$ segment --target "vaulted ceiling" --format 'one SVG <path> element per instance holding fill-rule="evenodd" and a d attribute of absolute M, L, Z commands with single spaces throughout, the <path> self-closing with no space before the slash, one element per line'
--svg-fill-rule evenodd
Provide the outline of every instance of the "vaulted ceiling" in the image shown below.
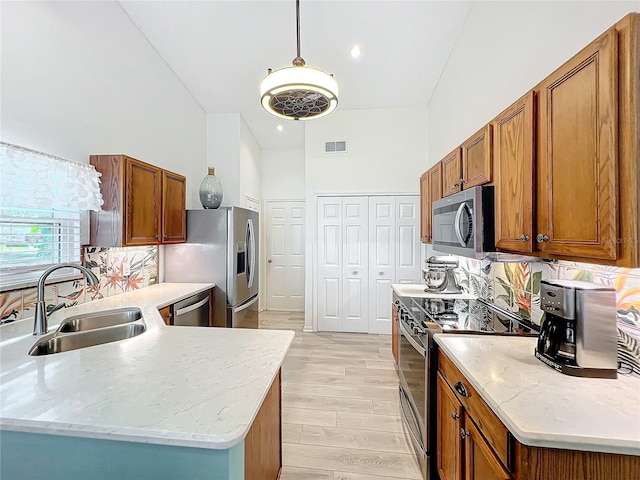
<path fill-rule="evenodd" d="M 302 148 L 304 144 L 304 123 L 278 119 L 265 112 L 259 103 L 259 85 L 270 67 L 274 69 L 290 66 L 296 54 L 296 31 L 295 0 L 228 1 L 153 0 L 149 1 L 120 1 L 121 5 L 136 25 L 208 114 L 241 113 L 262 148 Z M 426 106 L 433 92 L 471 6 L 472 1 L 395 1 L 300 0 L 301 33 L 301 53 L 308 65 L 334 74 L 340 88 L 339 109 L 363 109 Z M 357 44 L 363 51 L 358 59 L 351 58 L 350 49 Z M 279 123 L 285 127 L 281 133 L 275 128 Z"/>

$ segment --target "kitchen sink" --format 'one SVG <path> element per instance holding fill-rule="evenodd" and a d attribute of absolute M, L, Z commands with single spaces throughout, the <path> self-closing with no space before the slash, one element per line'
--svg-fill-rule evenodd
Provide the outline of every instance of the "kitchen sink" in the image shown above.
<path fill-rule="evenodd" d="M 61 334 L 57 331 L 53 336 L 39 340 L 29 351 L 29 355 L 36 356 L 59 353 L 92 346 L 118 341 L 134 337 L 141 334 L 146 331 L 146 326 L 143 321 L 139 323 L 132 323 L 76 332 L 74 333 Z"/>
<path fill-rule="evenodd" d="M 72 316 L 65 319 L 58 328 L 57 333 L 78 332 L 113 326 L 118 325 L 132 323 L 142 318 L 142 311 L 138 308 L 132 307 L 130 308 L 123 308 Z"/>

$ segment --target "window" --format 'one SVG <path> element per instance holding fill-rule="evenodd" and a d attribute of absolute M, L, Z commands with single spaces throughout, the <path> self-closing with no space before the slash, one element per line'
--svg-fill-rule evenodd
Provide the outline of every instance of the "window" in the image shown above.
<path fill-rule="evenodd" d="M 14 269 L 20 269 L 24 271 L 41 270 L 57 263 L 80 261 L 80 215 L 78 209 L 63 210 L 14 208 L 1 206 L 0 211 L 0 272 L 5 274 Z"/>
<path fill-rule="evenodd" d="M 63 159 L 13 145 L 0 142 L 0 284 L 2 289 L 19 288 L 35 283 L 40 273 L 56 263 L 80 263 L 81 211 L 90 209 L 99 210 L 102 203 L 99 187 L 99 175 L 92 166 Z M 60 271 L 62 275 L 73 273 Z"/>

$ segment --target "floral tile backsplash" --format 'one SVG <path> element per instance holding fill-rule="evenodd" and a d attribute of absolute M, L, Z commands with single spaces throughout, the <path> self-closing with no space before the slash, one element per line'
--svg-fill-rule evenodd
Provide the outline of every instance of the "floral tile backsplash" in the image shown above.
<path fill-rule="evenodd" d="M 612 286 L 616 291 L 619 358 L 623 361 L 629 361 L 640 374 L 640 269 L 632 269 L 563 261 L 548 263 L 501 263 L 458 257 L 460 266 L 458 270 L 460 283 L 471 293 L 486 299 L 539 325 L 543 317 L 543 312 L 540 308 L 540 282 L 544 279 L 567 279 L 587 281 Z"/>
<path fill-rule="evenodd" d="M 154 246 L 144 247 L 110 248 L 98 247 L 84 248 L 83 265 L 91 270 L 98 276 L 100 283 L 96 286 L 88 286 L 84 278 L 45 286 L 46 309 L 49 313 L 55 310 L 146 287 L 158 283 L 158 248 Z M 37 293 L 35 287 L 0 293 L 0 320 L 5 321 L 33 317 Z"/>

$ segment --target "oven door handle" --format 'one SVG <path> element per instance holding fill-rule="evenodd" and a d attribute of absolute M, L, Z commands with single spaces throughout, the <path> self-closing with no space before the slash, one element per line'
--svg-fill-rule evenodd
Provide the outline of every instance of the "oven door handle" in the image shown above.
<path fill-rule="evenodd" d="M 400 405 L 401 413 L 406 422 L 408 422 L 409 418 L 406 413 L 405 405 L 405 401 L 408 405 L 409 412 L 414 424 L 417 428 L 419 424 L 412 410 L 409 399 L 402 389 L 399 389 L 399 393 L 400 397 L 399 401 Z M 425 449 L 422 441 L 417 438 L 411 428 L 407 428 L 415 444 L 419 446 L 424 452 Z M 404 397 L 404 402 L 402 397 Z"/>
<path fill-rule="evenodd" d="M 412 336 L 408 332 L 405 328 L 402 322 L 400 322 L 400 329 L 402 334 L 411 345 L 421 356 L 426 358 L 426 352 L 425 348 L 419 345 Z"/>

